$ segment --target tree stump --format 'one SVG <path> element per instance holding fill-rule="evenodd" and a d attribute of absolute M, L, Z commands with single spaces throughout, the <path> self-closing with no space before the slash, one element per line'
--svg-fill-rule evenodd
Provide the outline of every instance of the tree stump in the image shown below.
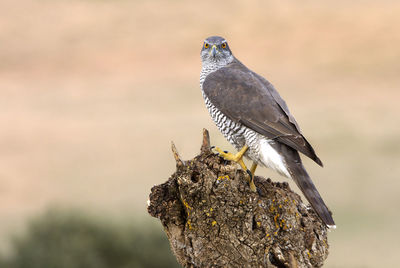
<path fill-rule="evenodd" d="M 204 129 L 200 155 L 191 160 L 185 161 L 181 160 L 173 143 L 172 148 L 176 163 L 177 170 L 166 182 L 151 189 L 148 211 L 152 216 L 160 219 L 171 245 L 172 250 L 180 264 L 185 267 L 321 267 L 328 254 L 327 229 L 312 208 L 302 203 L 300 196 L 292 191 L 286 183 L 273 182 L 269 179 L 256 176 L 254 181 L 260 193 L 254 193 L 250 189 L 246 178 L 247 174 L 237 164 L 225 160 L 211 151 L 208 132 Z"/>

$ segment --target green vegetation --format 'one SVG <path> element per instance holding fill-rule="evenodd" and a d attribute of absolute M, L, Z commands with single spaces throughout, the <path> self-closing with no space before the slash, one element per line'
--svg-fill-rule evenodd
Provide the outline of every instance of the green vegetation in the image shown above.
<path fill-rule="evenodd" d="M 12 241 L 12 255 L 0 259 L 0 267 L 17 268 L 97 268 L 160 267 L 179 267 L 170 250 L 168 242 L 161 230 L 152 224 L 141 224 L 127 225 L 111 223 L 99 218 L 86 216 L 81 213 L 71 212 L 63 212 L 52 210 L 33 220 L 29 225 L 26 232 Z"/>

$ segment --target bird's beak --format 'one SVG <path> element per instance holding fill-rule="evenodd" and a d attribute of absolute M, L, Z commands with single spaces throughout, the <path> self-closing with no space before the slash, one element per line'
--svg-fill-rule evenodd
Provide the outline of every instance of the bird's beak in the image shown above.
<path fill-rule="evenodd" d="M 216 45 L 213 45 L 211 49 L 210 54 L 213 56 L 211 57 L 215 57 L 215 55 L 216 55 L 218 51 Z"/>

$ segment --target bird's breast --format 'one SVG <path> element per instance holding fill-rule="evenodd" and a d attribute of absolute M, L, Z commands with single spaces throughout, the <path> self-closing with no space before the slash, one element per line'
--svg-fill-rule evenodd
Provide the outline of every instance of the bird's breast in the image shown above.
<path fill-rule="evenodd" d="M 216 107 L 215 107 L 202 91 L 206 106 L 213 120 L 218 128 L 225 137 L 238 151 L 246 144 L 249 148 L 245 154 L 246 157 L 260 165 L 265 166 L 272 169 L 286 177 L 290 177 L 289 173 L 286 167 L 285 162 L 283 157 L 273 145 L 274 141 L 270 140 L 264 136 L 245 126 L 238 122 L 233 121 L 225 115 Z"/>
<path fill-rule="evenodd" d="M 232 120 L 225 115 L 216 107 L 215 107 L 207 97 L 204 92 L 202 92 L 206 106 L 210 114 L 212 119 L 218 128 L 228 141 L 238 150 L 245 145 L 244 131 L 246 131 L 241 124 Z"/>

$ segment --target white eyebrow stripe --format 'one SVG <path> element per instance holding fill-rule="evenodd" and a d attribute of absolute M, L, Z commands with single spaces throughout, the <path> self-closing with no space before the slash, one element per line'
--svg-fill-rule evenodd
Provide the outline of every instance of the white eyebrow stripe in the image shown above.
<path fill-rule="evenodd" d="M 221 43 L 222 45 L 222 43 L 226 43 L 227 42 L 224 38 Z M 209 43 L 206 38 L 205 40 L 204 38 L 204 43 Z"/>

